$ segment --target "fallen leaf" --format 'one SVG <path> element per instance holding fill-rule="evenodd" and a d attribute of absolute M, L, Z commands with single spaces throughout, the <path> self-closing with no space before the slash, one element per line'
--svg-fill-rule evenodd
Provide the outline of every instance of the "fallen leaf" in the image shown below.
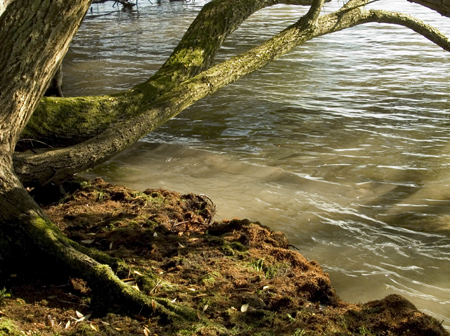
<path fill-rule="evenodd" d="M 206 310 L 209 306 L 210 305 L 206 304 L 203 309 L 203 312 L 207 311 Z"/>
<path fill-rule="evenodd" d="M 65 325 L 65 329 L 68 329 L 70 327 L 71 323 L 71 322 L 69 319 Z"/>
<path fill-rule="evenodd" d="M 90 322 L 90 326 L 94 331 L 99 332 L 99 330 L 98 326 L 91 323 Z"/>
<path fill-rule="evenodd" d="M 149 336 L 150 334 L 150 330 L 145 327 L 144 326 L 144 330 L 143 331 L 145 336 Z"/>
<path fill-rule="evenodd" d="M 136 274 L 140 276 L 141 276 L 143 275 L 139 272 L 135 270 L 134 273 L 135 274 Z"/>
<path fill-rule="evenodd" d="M 78 311 L 76 311 L 76 314 L 78 318 L 82 318 L 85 316 L 83 314 Z"/>
<path fill-rule="evenodd" d="M 176 302 L 177 298 L 173 298 L 175 299 L 171 300 L 172 303 Z"/>
<path fill-rule="evenodd" d="M 92 244 L 94 241 L 94 239 L 87 239 L 85 240 L 81 240 L 82 243 L 87 244 Z"/>
<path fill-rule="evenodd" d="M 145 317 L 141 315 L 134 315 L 135 318 L 141 321 L 146 321 L 147 320 L 146 317 Z"/>
<path fill-rule="evenodd" d="M 242 311 L 240 312 L 244 312 L 243 313 L 247 311 L 249 307 L 249 304 L 245 304 L 243 305 L 242 305 L 240 310 Z"/>

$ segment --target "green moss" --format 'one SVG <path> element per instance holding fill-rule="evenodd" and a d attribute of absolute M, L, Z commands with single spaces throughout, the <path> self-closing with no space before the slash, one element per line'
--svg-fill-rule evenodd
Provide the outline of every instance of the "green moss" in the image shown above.
<path fill-rule="evenodd" d="M 217 336 L 226 335 L 230 335 L 230 333 L 227 329 L 222 326 L 215 325 L 206 321 L 194 324 L 191 324 L 188 328 L 184 329 L 178 331 L 175 335 L 180 336 L 185 336 L 204 335 Z"/>
<path fill-rule="evenodd" d="M 0 335 L 9 336 L 22 336 L 23 334 L 12 320 L 4 318 L 0 318 Z"/>
<path fill-rule="evenodd" d="M 99 334 L 98 332 L 92 329 L 89 324 L 79 324 L 77 327 L 67 334 L 67 336 L 98 336 Z"/>

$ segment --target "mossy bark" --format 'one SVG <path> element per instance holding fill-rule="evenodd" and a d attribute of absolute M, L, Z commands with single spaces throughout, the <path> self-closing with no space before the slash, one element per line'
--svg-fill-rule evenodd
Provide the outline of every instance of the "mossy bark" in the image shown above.
<path fill-rule="evenodd" d="M 263 8 L 280 3 L 287 3 L 299 5 L 310 5 L 312 0 L 216 0 L 205 5 L 167 61 L 151 78 L 132 89 L 119 94 L 97 97 L 47 98 L 42 99 L 22 135 L 22 139 L 32 139 L 54 147 L 63 147 L 76 144 L 86 140 L 104 131 L 107 126 L 117 121 L 143 112 L 141 101 L 152 102 L 158 97 L 168 92 L 183 81 L 196 75 L 210 66 L 214 58 L 227 36 L 240 26 L 250 15 Z"/>

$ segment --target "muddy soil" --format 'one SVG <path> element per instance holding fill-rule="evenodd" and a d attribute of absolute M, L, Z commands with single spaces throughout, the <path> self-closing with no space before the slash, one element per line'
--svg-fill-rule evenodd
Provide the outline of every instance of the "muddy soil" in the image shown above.
<path fill-rule="evenodd" d="M 189 306 L 198 312 L 194 321 L 169 321 L 163 317 L 152 314 L 146 315 L 139 311 L 129 311 L 127 307 L 113 306 L 100 314 L 92 305 L 93 292 L 83 279 L 71 278 L 64 274 L 43 280 L 35 277 L 20 281 L 0 279 L 6 286 L 0 286 L 0 335 L 245 335 L 419 335 L 423 336 L 448 335 L 439 322 L 417 310 L 412 303 L 398 295 L 391 295 L 379 300 L 361 304 L 352 304 L 341 301 L 331 285 L 329 277 L 315 261 L 309 261 L 290 245 L 284 234 L 275 232 L 260 224 L 237 219 L 214 222 L 215 205 L 206 195 L 185 195 L 160 189 L 149 189 L 141 192 L 96 180 L 82 183 L 79 189 L 57 202 L 45 207 L 46 212 L 54 222 L 67 236 L 81 244 L 98 249 L 126 261 L 133 269 L 123 281 L 153 297 L 167 298 L 183 307 Z M 139 281 L 141 274 L 150 274 L 158 279 L 151 287 Z"/>

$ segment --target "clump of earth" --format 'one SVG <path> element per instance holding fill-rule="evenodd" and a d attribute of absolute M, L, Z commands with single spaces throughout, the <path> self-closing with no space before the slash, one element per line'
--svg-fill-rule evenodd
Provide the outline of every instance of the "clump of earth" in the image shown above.
<path fill-rule="evenodd" d="M 340 300 L 326 274 L 317 262 L 308 260 L 290 245 L 285 235 L 260 224 L 238 219 L 213 221 L 215 206 L 207 196 L 190 194 L 185 195 L 160 189 L 148 189 L 142 192 L 107 183 L 99 178 L 77 184 L 76 190 L 58 201 L 44 206 L 48 216 L 69 238 L 87 247 L 97 249 L 126 262 L 132 271 L 122 281 L 155 298 L 166 298 L 178 305 L 181 312 L 187 306 L 198 313 L 192 320 L 175 320 L 119 305 L 113 305 L 99 311 L 93 301 L 100 300 L 84 279 L 72 278 L 57 270 L 43 277 L 35 273 L 11 274 L 8 279 L 0 279 L 5 286 L 0 288 L 0 335 L 237 335 L 398 335 L 419 336 L 450 335 L 438 321 L 416 309 L 414 305 L 399 295 L 390 295 L 382 299 L 362 304 L 353 304 Z M 153 274 L 156 282 L 150 287 L 139 281 L 141 274 Z M 36 199 L 45 203 L 45 198 L 36 194 Z"/>

